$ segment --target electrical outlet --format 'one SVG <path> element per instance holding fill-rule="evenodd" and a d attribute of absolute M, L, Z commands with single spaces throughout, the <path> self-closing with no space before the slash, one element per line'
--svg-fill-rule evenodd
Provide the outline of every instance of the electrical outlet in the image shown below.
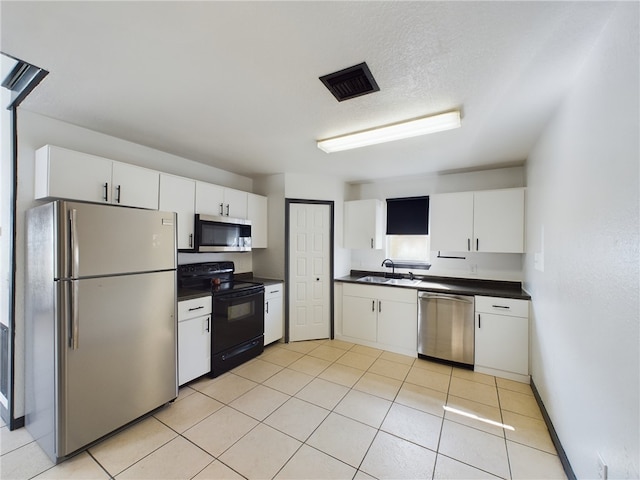
<path fill-rule="evenodd" d="M 608 467 L 601 454 L 599 452 L 598 454 L 598 477 L 602 480 L 607 480 L 608 476 Z"/>

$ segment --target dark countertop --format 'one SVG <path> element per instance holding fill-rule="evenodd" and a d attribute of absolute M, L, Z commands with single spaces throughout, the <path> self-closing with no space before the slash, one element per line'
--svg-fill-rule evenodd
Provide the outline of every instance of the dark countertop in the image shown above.
<path fill-rule="evenodd" d="M 211 295 L 211 291 L 207 289 L 187 289 L 179 288 L 177 292 L 177 300 L 182 301 Z M 235 280 L 241 280 L 245 281 L 262 283 L 266 286 L 282 283 L 284 282 L 281 280 L 258 277 L 254 277 L 251 272 L 234 275 Z"/>
<path fill-rule="evenodd" d="M 266 278 L 253 276 L 253 273 L 242 273 L 234 275 L 234 278 L 238 280 L 242 280 L 246 281 L 263 283 L 265 286 L 272 285 L 280 283 L 284 283 L 284 281 L 279 279 Z"/>
<path fill-rule="evenodd" d="M 183 289 L 179 288 L 177 292 L 177 300 L 180 301 L 188 300 L 202 297 L 211 296 L 211 291 L 207 290 Z"/>
<path fill-rule="evenodd" d="M 410 288 L 418 290 L 465 295 L 478 295 L 528 300 L 532 298 L 527 292 L 522 289 L 521 282 L 516 282 L 476 279 L 448 277 L 426 276 L 416 276 L 415 279 L 422 279 L 420 284 L 413 286 L 391 285 L 382 284 L 381 286 L 397 288 Z M 373 285 L 370 283 L 358 282 L 357 279 L 367 275 L 376 276 L 384 276 L 379 272 L 356 271 L 352 270 L 350 275 L 334 279 L 338 282 L 355 283 L 366 285 Z"/>

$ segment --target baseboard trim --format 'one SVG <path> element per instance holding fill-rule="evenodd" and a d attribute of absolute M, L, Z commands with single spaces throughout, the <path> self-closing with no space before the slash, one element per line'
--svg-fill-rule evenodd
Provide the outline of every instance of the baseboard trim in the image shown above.
<path fill-rule="evenodd" d="M 10 416 L 9 410 L 0 402 L 0 416 L 11 432 L 12 431 L 25 426 L 25 417 L 23 416 L 13 419 Z"/>
<path fill-rule="evenodd" d="M 571 466 L 568 458 L 550 418 L 533 380 L 531 377 L 530 383 L 534 396 L 542 414 L 546 425 L 549 431 L 553 443 L 558 453 L 558 455 L 568 480 L 578 480 Z"/>

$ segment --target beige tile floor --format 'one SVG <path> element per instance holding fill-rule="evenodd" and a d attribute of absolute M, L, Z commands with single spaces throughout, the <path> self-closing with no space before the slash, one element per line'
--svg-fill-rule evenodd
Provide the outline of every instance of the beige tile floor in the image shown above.
<path fill-rule="evenodd" d="M 566 478 L 529 385 L 334 340 L 270 345 L 261 356 L 216 379 L 202 378 L 181 389 L 178 400 L 143 420 L 54 467 L 23 428 L 10 433 L 5 425 L 1 430 L 0 478 L 5 479 L 49 478 L 68 479 L 242 479 L 385 479 Z"/>

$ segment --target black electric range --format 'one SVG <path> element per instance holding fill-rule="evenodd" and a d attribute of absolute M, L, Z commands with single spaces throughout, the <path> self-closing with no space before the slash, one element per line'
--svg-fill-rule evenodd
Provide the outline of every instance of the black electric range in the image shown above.
<path fill-rule="evenodd" d="M 210 376 L 215 377 L 262 353 L 264 345 L 264 284 L 256 282 L 234 281 L 234 262 L 209 262 L 205 263 L 179 265 L 177 274 L 179 290 L 212 292 L 211 363 Z"/>

